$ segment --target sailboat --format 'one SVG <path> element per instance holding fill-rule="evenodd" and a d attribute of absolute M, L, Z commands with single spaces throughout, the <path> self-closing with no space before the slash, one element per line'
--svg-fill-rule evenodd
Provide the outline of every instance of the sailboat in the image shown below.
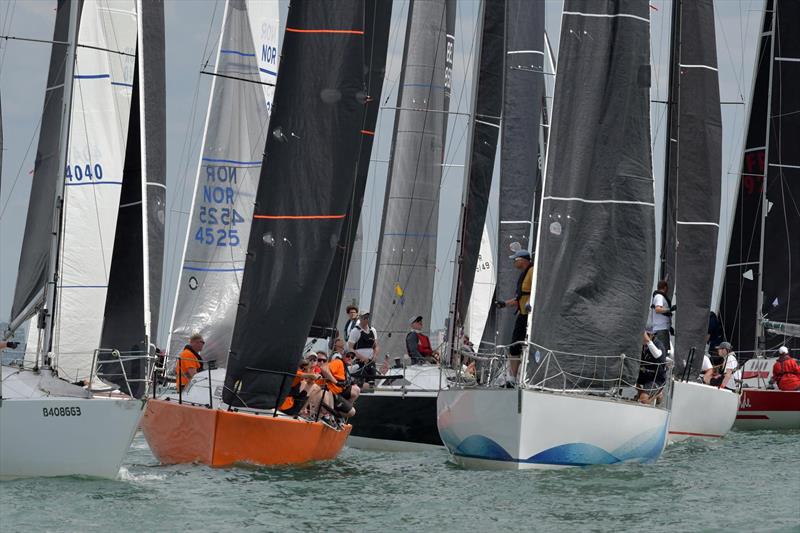
<path fill-rule="evenodd" d="M 766 0 L 763 16 L 743 159 L 730 237 L 720 309 L 720 316 L 726 339 L 732 343 L 744 364 L 742 393 L 734 427 L 745 429 L 800 429 L 800 391 L 785 391 L 769 388 L 777 349 L 784 344 L 796 358 L 800 352 L 800 314 L 797 303 L 800 298 L 800 247 L 796 244 L 800 231 L 800 213 L 797 202 L 800 191 L 800 160 L 798 156 L 796 135 L 800 121 L 800 105 L 795 89 L 800 79 L 800 38 L 797 33 L 800 9 L 796 2 L 781 0 Z"/>
<path fill-rule="evenodd" d="M 282 415 L 278 409 L 291 387 L 326 275 L 330 268 L 346 213 L 341 207 L 346 205 L 361 153 L 362 126 L 368 98 L 364 85 L 364 34 L 372 31 L 363 0 L 345 0 L 334 3 L 295 2 L 290 6 L 283 41 L 280 66 L 255 198 L 236 311 L 225 368 L 220 407 L 163 399 L 150 400 L 142 422 L 142 430 L 155 456 L 163 463 L 199 462 L 214 466 L 248 463 L 264 465 L 298 463 L 335 457 L 343 446 L 351 427 Z M 251 31 L 245 21 L 247 4 L 241 1 L 228 3 L 227 17 L 241 16 L 240 31 Z M 239 75 L 241 84 L 260 79 L 254 60 Z M 234 219 L 220 225 L 228 245 Z M 238 57 L 254 59 L 249 49 L 240 49 Z M 236 44 L 250 48 L 253 42 L 243 36 Z"/>
<path fill-rule="evenodd" d="M 441 437 L 455 461 L 464 466 L 497 469 L 549 468 L 657 460 L 666 444 L 669 392 L 663 405 L 645 405 L 629 399 L 637 377 L 642 334 L 647 316 L 654 244 L 654 205 L 649 136 L 649 7 L 647 1 L 595 3 L 567 0 L 564 6 L 555 95 L 535 259 L 532 319 L 528 345 L 522 357 L 519 383 L 514 389 L 456 383 L 438 394 L 438 425 Z"/>
<path fill-rule="evenodd" d="M 672 291 L 671 300 L 679 306 L 673 317 L 675 332 L 672 411 L 670 419 L 669 442 L 675 442 L 691 438 L 720 438 L 730 430 L 734 422 L 738 401 L 738 395 L 727 389 L 697 383 L 705 350 L 707 326 L 711 304 L 719 220 L 720 193 L 722 180 L 721 161 L 722 128 L 716 54 L 714 8 L 711 0 L 673 1 L 667 129 L 666 160 L 660 279 L 667 279 Z"/>
<path fill-rule="evenodd" d="M 23 364 L 2 367 L 2 401 L 0 405 L 0 478 L 75 475 L 115 478 L 144 410 L 148 388 L 149 360 L 154 351 L 151 334 L 158 311 L 163 236 L 165 159 L 164 99 L 164 4 L 129 0 L 96 1 L 58 3 L 38 150 L 8 336 L 29 320 L 29 354 Z M 97 386 L 116 393 L 98 394 Z M 53 453 L 52 444 L 58 443 L 58 453 Z"/>
<path fill-rule="evenodd" d="M 412 316 L 421 315 L 430 320 L 436 260 L 436 229 L 438 225 L 438 203 L 450 98 L 456 8 L 454 0 L 412 0 L 409 5 L 390 161 L 372 300 L 371 315 L 378 333 L 381 356 L 393 363 L 386 380 L 379 380 L 359 396 L 348 445 L 352 447 L 396 451 L 412 450 L 441 445 L 435 425 L 435 405 L 437 391 L 446 381 L 437 365 L 405 365 L 405 339 Z M 385 52 L 388 43 L 381 43 Z"/>

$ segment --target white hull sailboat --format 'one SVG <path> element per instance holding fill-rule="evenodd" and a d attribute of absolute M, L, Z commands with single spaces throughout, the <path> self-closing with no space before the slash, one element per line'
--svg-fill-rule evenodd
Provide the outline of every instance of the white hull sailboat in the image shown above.
<path fill-rule="evenodd" d="M 679 442 L 691 438 L 698 438 L 711 439 L 721 438 L 729 432 L 735 422 L 739 399 L 739 395 L 730 390 L 707 385 L 702 383 L 678 381 L 673 382 L 673 392 L 671 414 L 669 428 L 669 443 Z"/>

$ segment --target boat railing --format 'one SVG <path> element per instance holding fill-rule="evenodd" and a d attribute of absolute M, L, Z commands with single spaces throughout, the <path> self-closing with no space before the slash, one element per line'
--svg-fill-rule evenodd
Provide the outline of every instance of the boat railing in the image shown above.
<path fill-rule="evenodd" d="M 152 373 L 156 357 L 145 351 L 137 350 L 122 351 L 117 349 L 101 349 L 94 350 L 90 376 L 88 382 L 89 389 L 94 393 L 114 392 L 113 387 L 118 387 L 120 391 L 132 397 L 144 398 L 149 395 L 152 384 Z M 108 387 L 97 387 L 98 381 Z"/>

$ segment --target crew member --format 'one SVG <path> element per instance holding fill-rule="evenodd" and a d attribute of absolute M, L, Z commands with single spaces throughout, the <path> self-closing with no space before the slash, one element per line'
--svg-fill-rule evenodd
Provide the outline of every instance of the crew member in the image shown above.
<path fill-rule="evenodd" d="M 670 336 L 672 326 L 671 317 L 677 306 L 673 306 L 668 296 L 669 288 L 668 284 L 666 280 L 660 280 L 657 285 L 656 291 L 653 292 L 651 304 L 651 322 L 653 331 L 655 336 L 668 351 L 671 345 Z"/>
<path fill-rule="evenodd" d="M 291 389 L 281 405 L 278 409 L 292 416 L 298 415 L 311 397 L 315 397 L 319 395 L 319 387 L 313 382 L 320 377 L 320 375 L 309 371 L 310 364 L 305 361 L 301 362 L 292 383 Z"/>
<path fill-rule="evenodd" d="M 423 317 L 418 315 L 412 318 L 410 324 L 411 329 L 405 339 L 407 352 L 411 359 L 413 364 L 420 364 L 426 363 L 436 364 L 440 353 L 433 351 L 429 338 L 422 333 L 423 321 Z"/>
<path fill-rule="evenodd" d="M 800 367 L 795 359 L 791 357 L 787 346 L 781 346 L 778 351 L 779 354 L 776 362 L 773 366 L 771 381 L 775 383 L 781 391 L 800 391 Z"/>
<path fill-rule="evenodd" d="M 369 363 L 374 361 L 379 352 L 379 345 L 377 341 L 377 333 L 375 329 L 370 326 L 370 317 L 369 313 L 364 313 L 361 317 L 358 326 L 352 329 L 348 337 L 347 351 L 354 351 L 358 360 L 365 364 Z"/>
<path fill-rule="evenodd" d="M 509 352 L 510 357 L 509 361 L 511 374 L 507 379 L 511 382 L 515 382 L 525 339 L 527 331 L 528 315 L 531 310 L 529 303 L 532 284 L 532 263 L 530 253 L 526 250 L 519 250 L 509 257 L 514 261 L 514 267 L 520 271 L 515 297 L 505 301 L 499 301 L 495 303 L 496 307 L 501 308 L 508 306 L 514 306 L 516 317 Z"/>
<path fill-rule="evenodd" d="M 725 387 L 732 390 L 736 390 L 737 382 L 741 380 L 741 372 L 738 368 L 738 361 L 730 343 L 726 342 L 722 342 L 717 348 L 718 357 L 720 362 L 714 369 L 714 374 L 710 381 L 710 384 L 721 388 Z"/>
<path fill-rule="evenodd" d="M 350 332 L 358 326 L 359 319 L 358 314 L 358 308 L 354 305 L 350 305 L 346 307 L 346 311 L 348 318 L 346 322 L 343 330 L 344 338 L 349 338 Z"/>
<path fill-rule="evenodd" d="M 347 368 L 353 353 L 353 351 L 345 354 L 344 358 L 334 355 L 331 361 L 322 367 L 322 376 L 326 379 L 328 391 L 334 395 L 333 406 L 335 412 L 340 415 L 347 418 L 354 416 L 356 412 L 352 403 L 358 395 L 360 391 L 357 385 L 351 383 Z"/>
<path fill-rule="evenodd" d="M 643 336 L 640 367 L 636 387 L 639 392 L 637 398 L 640 403 L 649 404 L 653 399 L 660 400 L 667 377 L 666 362 L 666 351 L 662 343 L 654 337 L 653 333 L 646 331 Z"/>
<path fill-rule="evenodd" d="M 203 370 L 203 360 L 200 354 L 204 346 L 205 342 L 203 338 L 199 333 L 195 333 L 189 338 L 189 342 L 179 355 L 176 365 L 176 385 L 178 392 L 181 392 L 191 380 L 196 373 Z"/>

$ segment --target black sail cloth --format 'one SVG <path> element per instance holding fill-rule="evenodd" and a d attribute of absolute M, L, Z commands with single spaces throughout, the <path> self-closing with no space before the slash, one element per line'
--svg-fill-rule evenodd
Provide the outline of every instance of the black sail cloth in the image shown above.
<path fill-rule="evenodd" d="M 721 150 L 722 132 L 713 7 L 712 0 L 674 2 L 673 47 L 671 54 L 671 83 L 669 97 L 666 186 L 662 248 L 662 279 L 668 279 L 673 293 L 672 301 L 679 305 L 672 321 L 676 332 L 674 354 L 676 375 L 682 375 L 691 349 L 695 349 L 690 376 L 696 376 L 700 371 L 705 344 L 715 271 L 716 249 L 719 225 L 721 178 Z"/>
<path fill-rule="evenodd" d="M 343 317 L 337 316 L 345 288 L 345 283 L 354 249 L 370 164 L 370 158 L 381 100 L 387 54 L 392 4 L 391 0 L 372 0 L 365 4 L 364 63 L 367 78 L 366 89 L 368 97 L 362 130 L 361 144 L 355 182 L 351 188 L 347 216 L 343 225 L 335 256 L 316 311 L 310 334 L 313 338 L 332 335 L 336 328 L 336 321 Z M 360 268 L 360 262 L 356 265 Z"/>
<path fill-rule="evenodd" d="M 338 2 L 296 2 L 291 5 L 286 25 L 280 75 L 278 79 L 250 237 L 239 305 L 227 369 L 223 399 L 231 405 L 264 408 L 273 407 L 289 390 L 291 379 L 273 372 L 294 374 L 326 279 L 337 246 L 357 166 L 366 98 L 363 87 L 364 0 L 343 0 Z"/>
<path fill-rule="evenodd" d="M 502 84 L 503 68 L 505 0 L 485 0 L 483 13 L 477 93 L 472 128 L 467 195 L 463 213 L 463 227 L 461 238 L 459 278 L 456 282 L 456 324 L 463 325 L 470 300 L 485 221 L 495 162 L 502 107 Z"/>
<path fill-rule="evenodd" d="M 531 356 L 528 375 L 543 376 L 548 352 L 553 351 L 566 374 L 548 384 L 560 387 L 564 385 L 611 387 L 620 379 L 620 361 L 626 361 L 622 380 L 635 383 L 642 335 L 649 307 L 651 281 L 654 273 L 654 206 L 650 143 L 649 104 L 649 7 L 646 0 L 567 0 L 564 6 L 553 117 L 536 262 Z M 608 357 L 586 359 L 572 354 Z M 550 365 L 547 378 L 553 375 L 555 365 Z"/>
<path fill-rule="evenodd" d="M 508 299 L 514 295 L 519 274 L 508 257 L 512 252 L 510 246 L 516 243 L 535 254 L 536 227 L 531 222 L 539 217 L 532 214 L 538 208 L 541 195 L 541 169 L 544 157 L 539 151 L 539 137 L 544 89 L 543 61 L 544 55 L 544 0 L 506 0 L 505 29 L 505 62 L 503 85 L 503 101 L 501 129 L 499 215 L 496 295 L 498 299 Z M 497 311 L 492 309 L 483 338 L 487 346 L 510 343 L 516 315 L 509 309 Z"/>

